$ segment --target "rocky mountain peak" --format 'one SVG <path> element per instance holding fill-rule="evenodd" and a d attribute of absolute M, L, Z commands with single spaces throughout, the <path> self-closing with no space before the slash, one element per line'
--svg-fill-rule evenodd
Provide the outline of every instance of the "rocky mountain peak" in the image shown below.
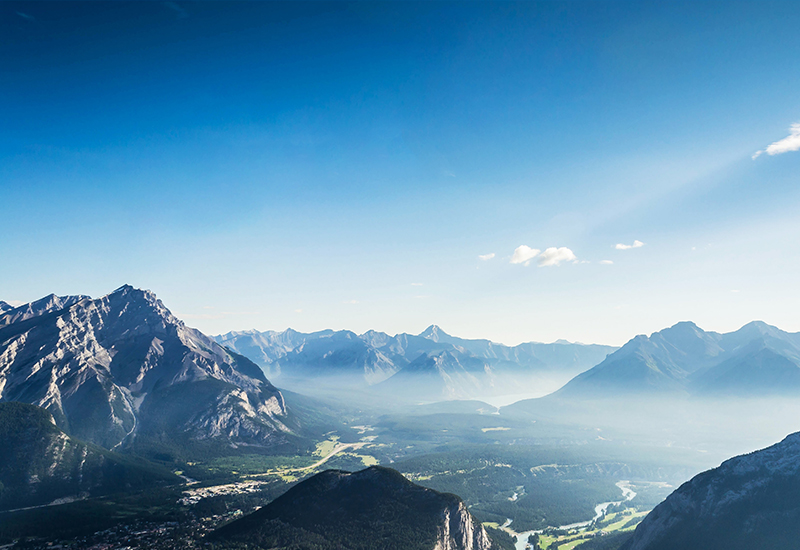
<path fill-rule="evenodd" d="M 6 324 L 0 326 L 0 400 L 28 402 L 49 409 L 60 427 L 71 434 L 109 448 L 130 443 L 135 436 L 148 430 L 176 430 L 194 438 L 221 438 L 246 441 L 264 441 L 288 430 L 283 422 L 286 412 L 283 396 L 267 380 L 259 367 L 244 357 L 232 354 L 201 332 L 186 326 L 169 311 L 153 292 L 124 285 L 110 294 L 94 300 L 84 297 L 48 297 L 5 314 Z"/>
<path fill-rule="evenodd" d="M 419 334 L 419 336 L 438 343 L 446 339 L 450 338 L 450 335 L 446 333 L 437 325 L 434 324 L 429 326 L 426 330 Z"/>

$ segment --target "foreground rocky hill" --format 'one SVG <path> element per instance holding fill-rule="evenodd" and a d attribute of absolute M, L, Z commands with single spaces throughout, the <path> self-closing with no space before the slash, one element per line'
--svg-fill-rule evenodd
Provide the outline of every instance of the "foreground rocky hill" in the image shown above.
<path fill-rule="evenodd" d="M 794 433 L 777 444 L 765 449 L 730 459 L 717 468 L 700 474 L 681 486 L 651 512 L 637 528 L 632 539 L 624 546 L 624 550 L 741 550 L 759 548 L 774 550 L 792 550 L 797 548 L 800 540 L 800 433 Z"/>
<path fill-rule="evenodd" d="M 297 485 L 263 508 L 218 530 L 211 538 L 220 546 L 246 544 L 275 549 L 372 550 L 379 548 L 396 548 L 406 550 L 489 550 L 495 547 L 482 526 L 473 518 L 460 498 L 418 486 L 404 478 L 398 471 L 375 466 L 355 473 L 333 470 L 323 472 Z"/>
<path fill-rule="evenodd" d="M 143 439 L 171 444 L 179 441 L 268 446 L 279 442 L 291 430 L 286 426 L 289 418 L 282 394 L 266 379 L 260 368 L 244 357 L 228 351 L 211 339 L 174 317 L 152 292 L 124 286 L 98 300 L 82 296 L 50 297 L 0 313 L 0 401 L 21 401 L 48 409 L 65 433 L 110 449 L 125 447 Z"/>

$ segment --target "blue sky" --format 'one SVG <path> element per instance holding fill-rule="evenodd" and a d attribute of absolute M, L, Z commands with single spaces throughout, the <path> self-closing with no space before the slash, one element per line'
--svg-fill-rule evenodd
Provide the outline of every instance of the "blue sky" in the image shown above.
<path fill-rule="evenodd" d="M 23 302 L 51 293 L 102 295 L 125 283 L 154 290 L 175 313 L 203 331 L 342 328 L 418 332 L 434 322 L 453 334 L 505 342 L 571 340 L 617 344 L 689 318 L 708 330 L 729 331 L 755 318 L 800 332 L 800 215 L 800 135 L 789 128 L 800 120 L 800 4 L 793 2 L 591 2 L 501 3 L 198 3 L 178 2 L 0 3 L 0 299 Z"/>

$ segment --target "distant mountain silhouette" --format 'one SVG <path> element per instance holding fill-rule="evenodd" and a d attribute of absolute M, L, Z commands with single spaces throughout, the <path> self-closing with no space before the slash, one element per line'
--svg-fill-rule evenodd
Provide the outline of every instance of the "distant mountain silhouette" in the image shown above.
<path fill-rule="evenodd" d="M 488 392 L 523 393 L 533 382 L 534 377 L 550 376 L 566 382 L 569 378 L 597 364 L 617 348 L 608 346 L 576 344 L 562 341 L 550 344 L 527 343 L 511 347 L 485 340 L 470 340 L 451 336 L 435 324 L 418 335 L 400 334 L 393 336 L 377 331 L 369 331 L 360 335 L 347 331 L 324 331 L 308 334 L 299 333 L 290 329 L 283 332 L 234 332 L 215 337 L 219 343 L 250 358 L 261 366 L 267 375 L 285 385 L 310 380 L 346 383 L 367 389 L 372 385 L 380 395 L 387 387 L 416 400 L 468 398 L 484 395 Z M 424 365 L 440 365 L 434 369 L 420 368 Z"/>
<path fill-rule="evenodd" d="M 704 331 L 691 322 L 683 322 L 649 336 L 637 336 L 596 366 L 573 379 L 553 396 L 560 398 L 612 398 L 625 394 L 668 393 L 703 395 L 709 394 L 747 396 L 793 393 L 800 393 L 800 334 L 786 332 L 757 320 L 734 332 L 725 334 Z"/>

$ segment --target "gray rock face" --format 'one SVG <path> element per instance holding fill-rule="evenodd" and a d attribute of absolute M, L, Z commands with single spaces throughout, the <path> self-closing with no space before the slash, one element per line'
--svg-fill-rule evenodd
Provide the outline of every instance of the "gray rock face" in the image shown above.
<path fill-rule="evenodd" d="M 13 308 L 4 302 L 0 303 L 0 327 L 24 320 L 39 316 L 43 314 L 67 308 L 76 303 L 89 297 L 84 295 L 66 296 L 58 296 L 51 294 L 36 301 Z"/>
<path fill-rule="evenodd" d="M 482 525 L 475 521 L 462 501 L 456 505 L 452 505 L 445 509 L 442 515 L 442 526 L 439 532 L 434 550 L 489 550 L 493 547 L 491 541 Z"/>
<path fill-rule="evenodd" d="M 0 401 L 18 401 L 39 405 L 52 413 L 59 427 L 71 435 L 111 448 L 128 444 L 140 433 L 178 434 L 192 439 L 221 439 L 226 441 L 265 444 L 288 429 L 283 422 L 287 414 L 282 394 L 267 381 L 260 369 L 246 358 L 230 353 L 211 339 L 174 317 L 152 292 L 124 286 L 109 295 L 93 300 L 85 296 L 61 297 L 50 296 L 0 315 Z"/>
<path fill-rule="evenodd" d="M 679 548 L 683 550 L 732 550 L 750 548 L 767 548 L 779 550 L 796 548 L 800 537 L 800 432 L 785 437 L 782 442 L 765 449 L 730 459 L 717 468 L 698 475 L 680 487 L 650 513 L 637 528 L 625 550 L 662 550 Z"/>

